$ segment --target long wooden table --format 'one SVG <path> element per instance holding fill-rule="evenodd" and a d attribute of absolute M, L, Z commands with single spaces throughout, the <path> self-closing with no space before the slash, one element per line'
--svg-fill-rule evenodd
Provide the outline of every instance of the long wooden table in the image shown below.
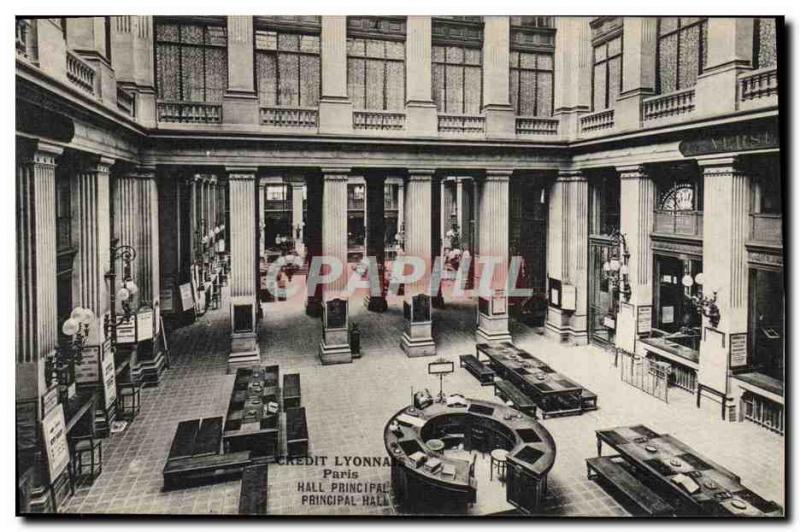
<path fill-rule="evenodd" d="M 775 517 L 783 515 L 783 509 L 774 502 L 765 500 L 742 485 L 739 477 L 731 471 L 697 452 L 683 442 L 668 434 L 659 434 L 642 424 L 596 431 L 598 457 L 602 454 L 602 443 L 607 444 L 662 489 L 670 494 L 687 515 L 704 515 L 738 517 Z M 682 476 L 691 479 L 700 488 L 691 493 L 676 483 Z"/>
<path fill-rule="evenodd" d="M 581 400 L 582 386 L 564 375 L 554 370 L 547 364 L 526 351 L 519 348 L 508 342 L 495 345 L 485 344 L 476 344 L 476 357 L 482 354 L 490 359 L 499 377 L 512 383 L 533 400 L 542 413 L 542 417 L 561 415 L 578 414 L 582 412 Z"/>

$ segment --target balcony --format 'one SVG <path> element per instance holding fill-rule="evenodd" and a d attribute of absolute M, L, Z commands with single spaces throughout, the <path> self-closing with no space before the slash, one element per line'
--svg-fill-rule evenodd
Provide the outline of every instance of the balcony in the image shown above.
<path fill-rule="evenodd" d="M 67 78 L 72 84 L 91 95 L 95 95 L 95 78 L 96 74 L 94 69 L 88 64 L 71 51 L 66 51 L 66 60 Z"/>
<path fill-rule="evenodd" d="M 157 113 L 159 122 L 193 123 L 207 124 L 217 124 L 222 122 L 222 105 L 200 102 L 161 101 L 157 103 Z"/>
<path fill-rule="evenodd" d="M 516 119 L 516 131 L 517 135 L 558 135 L 559 119 L 533 117 L 519 116 Z"/>
<path fill-rule="evenodd" d="M 261 124 L 273 127 L 288 128 L 318 128 L 318 109 L 309 107 L 299 107 L 271 106 L 271 107 L 260 107 L 260 120 Z"/>
<path fill-rule="evenodd" d="M 742 75 L 738 78 L 739 90 L 739 101 L 746 106 L 749 104 L 777 103 L 778 87 L 778 76 L 776 67 L 753 71 Z M 764 100 L 774 100 L 765 102 Z"/>
<path fill-rule="evenodd" d="M 401 113 L 385 111 L 371 111 L 353 111 L 353 126 L 356 130 L 389 131 L 396 131 L 405 129 L 405 114 Z"/>
<path fill-rule="evenodd" d="M 666 94 L 650 97 L 644 100 L 642 104 L 642 116 L 645 121 L 675 117 L 693 112 L 695 108 L 695 93 L 694 88 L 690 88 Z"/>
<path fill-rule="evenodd" d="M 485 133 L 485 117 L 477 115 L 438 114 L 438 131 L 442 133 L 471 134 L 481 135 Z"/>
<path fill-rule="evenodd" d="M 782 236 L 782 215 L 769 213 L 750 213 L 750 240 L 756 242 L 782 246 L 783 241 Z"/>
<path fill-rule="evenodd" d="M 581 132 L 587 133 L 599 131 L 613 128 L 614 124 L 614 109 L 608 109 L 584 115 L 580 119 L 580 128 Z"/>
<path fill-rule="evenodd" d="M 703 234 L 703 211 L 686 211 L 654 210 L 654 233 L 666 235 L 682 236 L 692 238 L 702 238 Z"/>

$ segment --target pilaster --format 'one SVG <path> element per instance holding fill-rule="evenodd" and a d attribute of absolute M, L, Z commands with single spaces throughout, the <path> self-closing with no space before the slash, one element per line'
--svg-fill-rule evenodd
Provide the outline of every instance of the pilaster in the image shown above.
<path fill-rule="evenodd" d="M 575 139 L 579 133 L 579 117 L 591 110 L 592 57 L 591 38 L 588 17 L 556 17 L 555 57 L 554 62 L 554 116 L 560 118 L 560 130 L 566 139 Z"/>
<path fill-rule="evenodd" d="M 656 67 L 656 50 L 658 19 L 654 17 L 624 17 L 623 26 L 623 71 L 622 88 L 614 108 L 614 125 L 618 130 L 637 129 L 642 125 L 642 103 L 643 99 L 655 93 Z"/>
<path fill-rule="evenodd" d="M 327 15 L 322 17 L 321 32 L 322 95 L 319 104 L 319 133 L 352 133 L 352 103 L 347 96 L 347 31 L 346 16 Z"/>
<path fill-rule="evenodd" d="M 418 136 L 435 136 L 438 131 L 438 123 L 436 107 L 432 99 L 432 29 L 430 16 L 407 16 L 406 62 L 406 124 L 408 133 Z"/>
<path fill-rule="evenodd" d="M 223 119 L 225 123 L 238 124 L 250 124 L 254 125 L 259 123 L 258 99 L 255 92 L 254 67 L 254 39 L 253 20 L 252 16 L 227 16 L 228 44 L 228 87 L 223 99 Z"/>
<path fill-rule="evenodd" d="M 515 123 L 515 113 L 510 104 L 509 93 L 510 22 L 508 16 L 484 16 L 483 66 L 483 88 L 484 102 L 483 111 L 486 121 L 486 134 L 488 138 L 512 138 L 516 136 Z"/>
<path fill-rule="evenodd" d="M 381 291 L 379 295 L 368 294 L 365 298 L 365 305 L 369 311 L 382 312 L 388 310 L 383 285 L 385 266 L 385 204 L 384 188 L 386 180 L 384 175 L 365 176 L 366 182 L 366 207 L 367 211 L 366 224 L 366 257 L 374 257 L 378 269 L 377 276 L 380 281 Z"/>

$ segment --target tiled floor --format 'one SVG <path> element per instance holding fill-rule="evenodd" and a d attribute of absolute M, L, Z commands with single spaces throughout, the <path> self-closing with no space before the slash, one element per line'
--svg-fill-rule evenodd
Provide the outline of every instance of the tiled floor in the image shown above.
<path fill-rule="evenodd" d="M 400 300 L 391 299 L 389 311 L 381 315 L 365 311 L 358 297 L 351 300 L 351 318 L 361 325 L 363 357 L 350 364 L 321 367 L 317 354 L 320 331 L 319 321 L 304 315 L 302 305 L 291 302 L 268 304 L 259 337 L 264 364 L 279 364 L 281 373 L 300 372 L 303 402 L 307 410 L 311 457 L 327 457 L 327 465 L 269 465 L 269 514 L 396 514 L 392 499 L 379 494 L 364 505 L 360 494 L 353 497 L 355 505 L 315 505 L 308 489 L 320 483 L 327 492 L 337 483 L 372 484 L 375 491 L 389 487 L 390 469 L 382 465 L 338 466 L 333 461 L 357 460 L 363 457 L 385 457 L 381 432 L 389 417 L 410 402 L 412 390 L 426 388 L 438 393 L 438 380 L 426 374 L 429 358 L 408 359 L 399 347 L 403 320 Z M 557 443 L 557 459 L 549 478 L 549 490 L 543 510 L 545 515 L 621 516 L 629 513 L 593 481 L 586 480 L 585 458 L 595 454 L 595 429 L 643 422 L 658 432 L 669 432 L 707 456 L 738 473 L 744 484 L 768 499 L 784 504 L 784 439 L 748 423 L 721 422 L 717 405 L 709 400 L 698 410 L 691 395 L 672 388 L 668 405 L 621 382 L 610 355 L 595 346 L 573 347 L 559 344 L 526 327 L 512 324 L 513 341 L 599 395 L 599 410 L 581 415 L 542 421 Z M 186 419 L 225 415 L 234 376 L 226 374 L 229 333 L 227 306 L 222 309 L 210 312 L 191 326 L 175 331 L 169 339 L 173 362 L 159 386 L 143 390 L 141 415 L 123 432 L 104 440 L 103 472 L 91 487 L 79 490 L 66 506 L 67 512 L 206 514 L 237 513 L 240 481 L 162 493 L 162 470 L 177 422 Z M 434 334 L 440 355 L 457 363 L 457 355 L 474 351 L 475 306 L 463 299 L 434 312 Z M 492 387 L 483 387 L 462 368 L 444 380 L 445 391 L 491 400 Z M 472 510 L 479 513 L 501 494 L 499 484 L 487 489 L 478 466 L 480 503 Z M 347 473 L 358 479 L 333 480 L 332 476 Z"/>

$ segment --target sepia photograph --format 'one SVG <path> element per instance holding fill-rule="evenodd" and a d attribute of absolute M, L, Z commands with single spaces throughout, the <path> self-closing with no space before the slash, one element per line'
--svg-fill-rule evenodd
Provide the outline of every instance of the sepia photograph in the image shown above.
<path fill-rule="evenodd" d="M 15 181 L 4 192 L 14 201 L 14 319 L 14 503 L 18 520 L 116 517 L 381 518 L 651 518 L 786 519 L 789 514 L 785 236 L 787 193 L 786 25 L 779 15 L 589 15 L 603 9 L 586 3 L 587 14 L 379 15 L 363 11 L 315 15 L 82 15 L 15 14 L 14 104 Z M 507 11 L 536 11 L 537 3 Z"/>

